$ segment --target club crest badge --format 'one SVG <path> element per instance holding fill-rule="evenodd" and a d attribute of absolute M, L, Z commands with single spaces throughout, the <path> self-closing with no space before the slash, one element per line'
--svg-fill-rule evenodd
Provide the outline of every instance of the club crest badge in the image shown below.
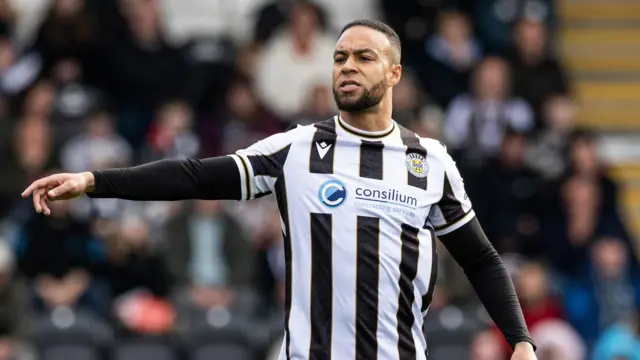
<path fill-rule="evenodd" d="M 419 178 L 424 178 L 428 175 L 429 167 L 425 158 L 425 157 L 420 154 L 416 153 L 407 154 L 405 162 L 408 171 L 415 176 Z"/>

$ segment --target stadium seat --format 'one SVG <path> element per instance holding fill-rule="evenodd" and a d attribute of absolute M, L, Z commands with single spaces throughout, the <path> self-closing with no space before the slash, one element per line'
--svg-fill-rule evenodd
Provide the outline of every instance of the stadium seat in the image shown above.
<path fill-rule="evenodd" d="M 463 309 L 452 306 L 441 310 L 430 312 L 424 328 L 426 338 L 429 344 L 436 344 L 443 349 L 466 348 L 478 330 L 484 328 L 484 323 L 479 317 L 475 308 Z M 433 351 L 440 351 L 435 348 Z"/>
<path fill-rule="evenodd" d="M 233 344 L 217 344 L 213 345 L 207 345 L 196 348 L 192 352 L 191 360 L 251 360 L 255 358 L 253 351 L 249 347 Z"/>
<path fill-rule="evenodd" d="M 215 328 L 211 326 L 204 326 L 196 329 L 192 329 L 187 336 L 187 341 L 186 346 L 190 359 L 195 360 L 249 360 L 255 358 L 255 347 L 249 335 L 251 329 L 247 327 L 235 325 L 219 328 Z"/>
<path fill-rule="evenodd" d="M 42 349 L 41 356 L 41 360 L 100 360 L 99 352 L 96 348 L 86 345 L 77 344 L 75 345 L 55 345 Z"/>
<path fill-rule="evenodd" d="M 111 358 L 113 360 L 173 360 L 178 358 L 174 347 L 164 342 L 160 339 L 155 340 L 139 339 L 135 339 L 131 340 L 123 341 L 114 346 Z"/>
<path fill-rule="evenodd" d="M 88 313 L 65 310 L 51 313 L 33 320 L 30 326 L 30 336 L 38 350 L 41 359 L 53 360 L 78 359 L 102 359 L 101 355 L 111 342 L 113 338 L 112 329 L 98 317 Z"/>
<path fill-rule="evenodd" d="M 469 352 L 466 346 L 434 346 L 433 348 L 429 348 L 428 355 L 428 360 L 448 360 L 459 359 L 463 360 L 468 358 L 468 354 Z"/>

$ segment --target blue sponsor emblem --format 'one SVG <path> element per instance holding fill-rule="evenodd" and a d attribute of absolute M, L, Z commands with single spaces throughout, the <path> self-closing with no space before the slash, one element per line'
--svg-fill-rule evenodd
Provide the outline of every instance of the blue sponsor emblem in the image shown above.
<path fill-rule="evenodd" d="M 339 181 L 335 180 L 331 180 L 321 184 L 318 194 L 320 201 L 325 205 L 329 207 L 337 207 L 343 203 L 347 196 L 346 186 Z"/>

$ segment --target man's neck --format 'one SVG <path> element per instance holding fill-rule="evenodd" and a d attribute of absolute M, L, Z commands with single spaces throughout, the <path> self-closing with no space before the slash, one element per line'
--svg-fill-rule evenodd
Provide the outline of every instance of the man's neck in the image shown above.
<path fill-rule="evenodd" d="M 385 107 L 381 106 L 374 111 L 368 112 L 351 112 L 341 111 L 340 115 L 342 120 L 353 127 L 368 132 L 378 132 L 386 130 L 392 125 L 392 112 L 390 107 Z"/>

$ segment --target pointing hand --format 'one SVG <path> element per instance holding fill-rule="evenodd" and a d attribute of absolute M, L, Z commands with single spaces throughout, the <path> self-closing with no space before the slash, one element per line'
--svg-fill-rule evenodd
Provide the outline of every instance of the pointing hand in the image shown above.
<path fill-rule="evenodd" d="M 21 194 L 24 199 L 33 194 L 33 202 L 35 210 L 49 216 L 51 212 L 47 204 L 50 201 L 72 199 L 92 190 L 94 185 L 94 175 L 90 172 L 82 173 L 61 173 L 48 176 L 35 181 Z"/>

